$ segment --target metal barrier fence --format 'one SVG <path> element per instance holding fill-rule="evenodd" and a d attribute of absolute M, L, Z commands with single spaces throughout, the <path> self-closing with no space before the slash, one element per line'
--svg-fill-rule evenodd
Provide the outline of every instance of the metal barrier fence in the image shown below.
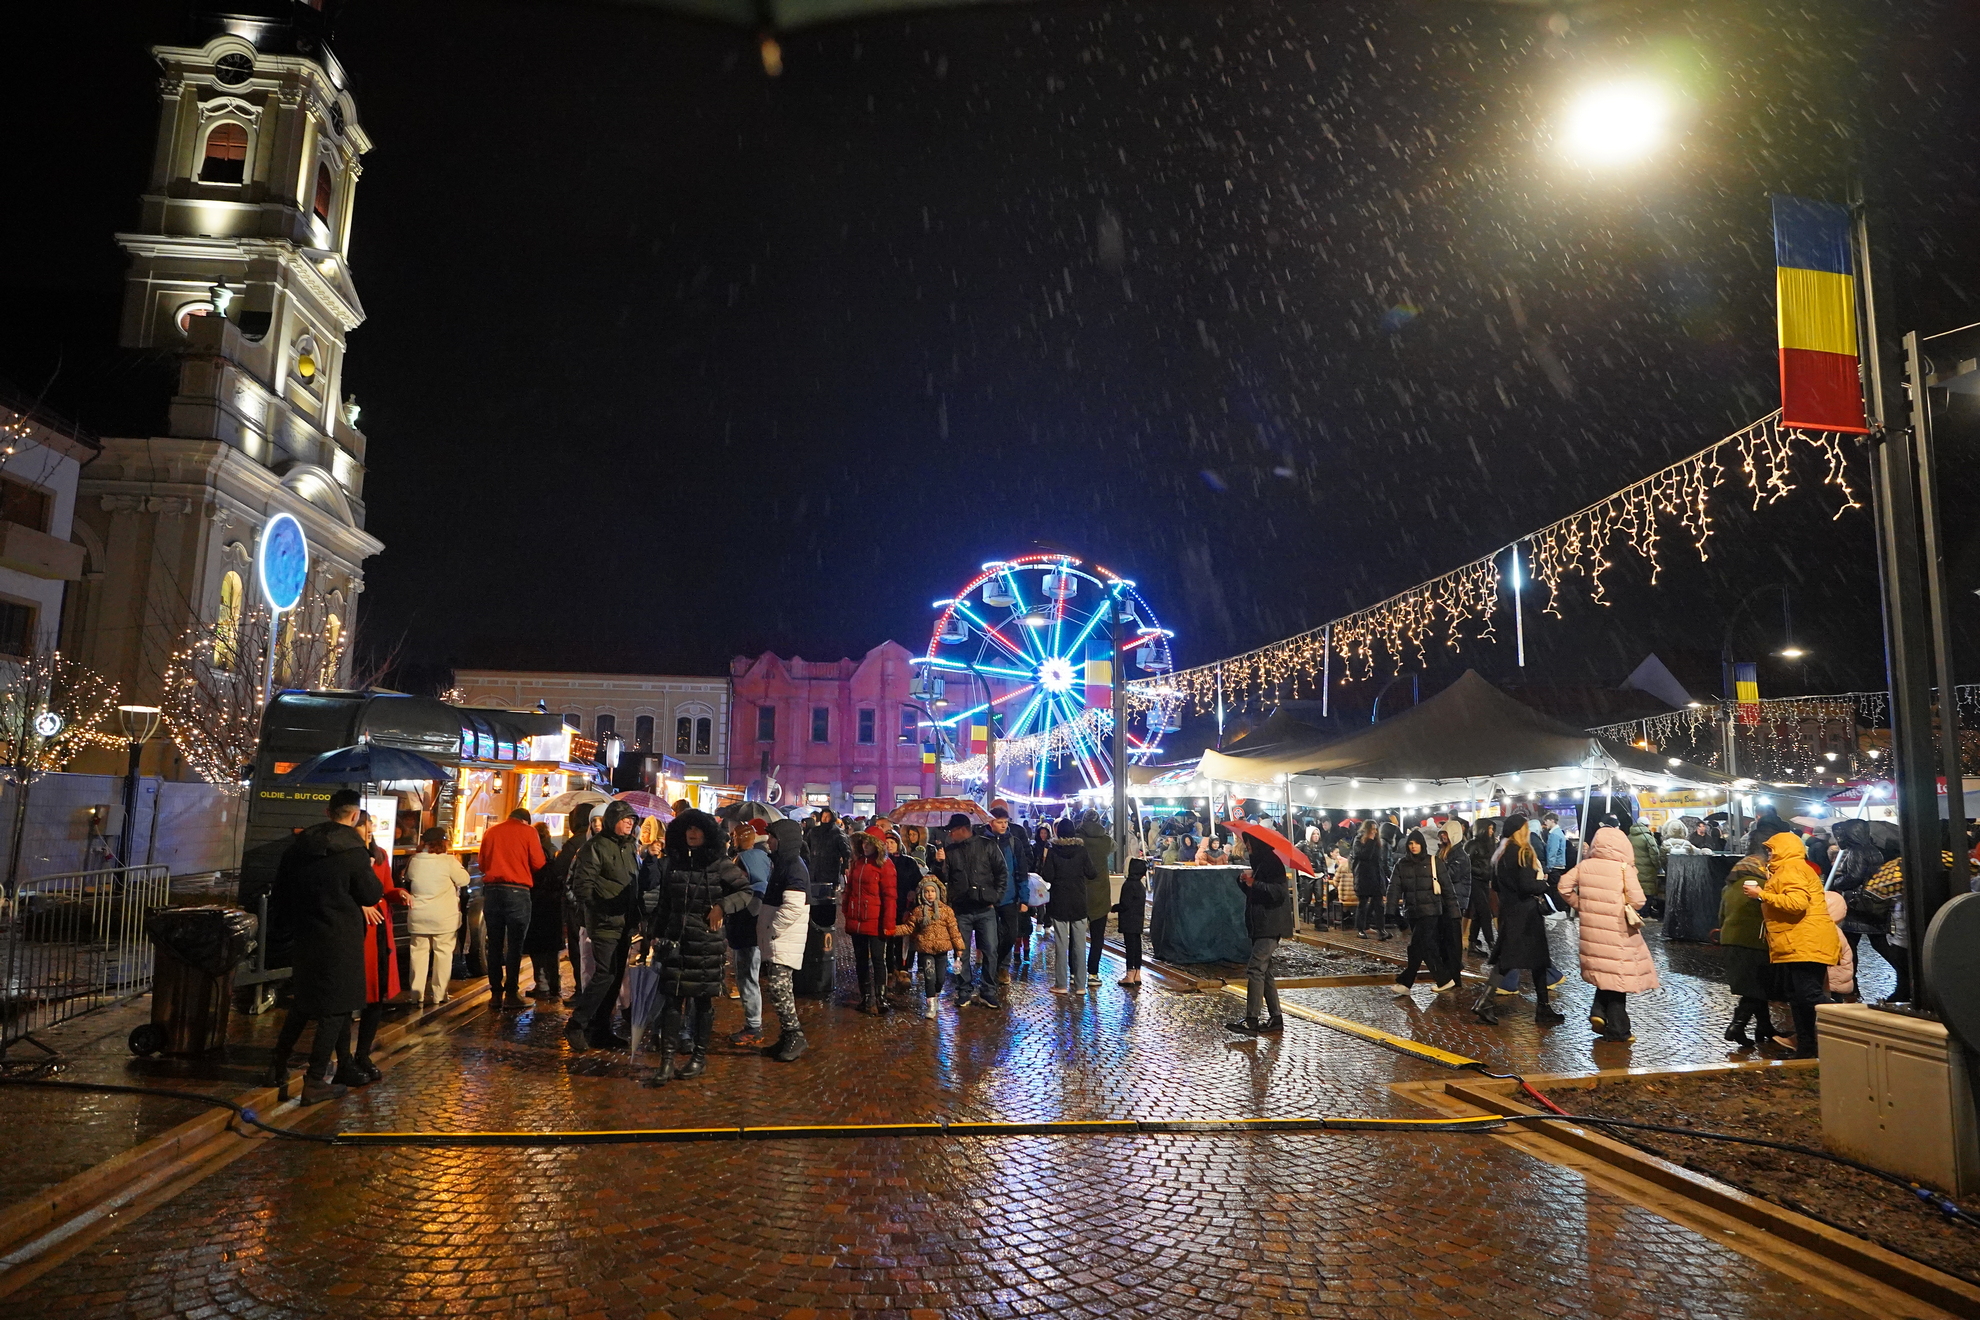
<path fill-rule="evenodd" d="M 33 1034 L 106 1005 L 150 990 L 153 976 L 153 949 L 144 929 L 147 913 L 169 903 L 170 873 L 166 865 L 146 865 L 56 874 L 22 882 L 0 915 L 0 966 L 6 978 L 0 988 L 0 1057 L 22 1040 L 46 1050 Z"/>

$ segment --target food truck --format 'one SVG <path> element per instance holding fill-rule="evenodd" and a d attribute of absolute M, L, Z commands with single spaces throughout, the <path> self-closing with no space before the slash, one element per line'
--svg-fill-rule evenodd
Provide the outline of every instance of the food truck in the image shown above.
<path fill-rule="evenodd" d="M 341 786 L 360 790 L 375 822 L 376 839 L 397 857 L 416 851 L 423 830 L 437 825 L 447 830 L 450 847 L 471 864 L 486 829 L 520 805 L 541 816 L 555 833 L 563 833 L 562 816 L 541 814 L 536 808 L 559 793 L 588 787 L 610 794 L 594 744 L 551 714 L 456 706 L 434 699 L 385 692 L 291 691 L 277 694 L 269 705 L 251 772 L 239 902 L 251 911 L 272 883 L 281 855 L 297 831 L 323 820 L 329 796 Z M 443 781 L 301 784 L 286 778 L 312 756 L 365 741 L 418 754 L 450 772 Z"/>

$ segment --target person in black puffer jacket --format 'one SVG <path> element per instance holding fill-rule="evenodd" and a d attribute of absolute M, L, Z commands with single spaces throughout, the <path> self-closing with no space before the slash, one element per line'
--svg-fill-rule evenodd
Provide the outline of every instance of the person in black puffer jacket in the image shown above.
<path fill-rule="evenodd" d="M 660 1065 L 654 1080 L 662 1083 L 675 1076 L 674 1049 L 679 1039 L 684 1013 L 692 1026 L 693 1058 L 677 1075 L 689 1079 L 703 1074 L 712 1026 L 714 997 L 722 992 L 727 951 L 725 913 L 746 911 L 753 896 L 747 874 L 726 854 L 718 823 L 706 813 L 691 810 L 680 813 L 667 827 L 664 849 L 665 863 L 658 880 L 657 899 L 651 926 L 661 996 Z"/>
<path fill-rule="evenodd" d="M 1493 862 L 1498 836 L 1499 822 L 1490 818 L 1477 821 L 1465 846 L 1471 879 L 1471 896 L 1460 941 L 1466 952 L 1475 949 L 1488 955 L 1494 942 L 1496 909 L 1493 891 Z"/>
<path fill-rule="evenodd" d="M 1407 996 L 1414 984 L 1419 966 L 1427 966 L 1437 990 L 1455 989 L 1455 971 L 1448 966 L 1438 928 L 1445 909 L 1446 897 L 1436 861 L 1421 830 L 1413 830 L 1406 836 L 1403 853 L 1392 876 L 1392 887 L 1399 905 L 1409 918 L 1410 941 L 1405 969 L 1397 976 L 1394 991 L 1399 996 Z"/>

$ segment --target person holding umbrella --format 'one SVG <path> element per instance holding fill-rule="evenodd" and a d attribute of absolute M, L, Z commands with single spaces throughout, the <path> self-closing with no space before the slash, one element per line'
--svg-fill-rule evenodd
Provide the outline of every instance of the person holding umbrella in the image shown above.
<path fill-rule="evenodd" d="M 1256 838 L 1239 840 L 1249 866 L 1236 877 L 1245 891 L 1247 933 L 1252 943 L 1247 965 L 1247 1012 L 1245 1018 L 1227 1024 L 1228 1029 L 1243 1034 L 1277 1034 L 1283 1031 L 1283 1020 L 1276 985 L 1269 966 L 1279 942 L 1294 935 L 1294 914 L 1285 865 L 1272 848 Z"/>

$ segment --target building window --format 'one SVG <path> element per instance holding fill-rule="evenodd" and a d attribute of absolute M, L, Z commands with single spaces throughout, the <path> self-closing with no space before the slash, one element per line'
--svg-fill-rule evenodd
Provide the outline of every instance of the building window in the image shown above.
<path fill-rule="evenodd" d="M 232 123 L 221 123 L 213 128 L 206 138 L 202 162 L 198 177 L 201 183 L 238 185 L 243 183 L 248 142 L 247 133 L 242 126 Z"/>
<path fill-rule="evenodd" d="M 895 788 L 895 805 L 898 807 L 916 799 L 920 796 L 919 790 L 912 788 Z"/>
<path fill-rule="evenodd" d="M 695 727 L 695 754 L 705 756 L 711 754 L 712 738 L 712 718 L 703 717 L 696 720 Z"/>
<path fill-rule="evenodd" d="M 31 654 L 37 612 L 34 606 L 0 599 L 0 655 L 25 658 Z"/>
<path fill-rule="evenodd" d="M 7 477 L 0 477 L 0 521 L 17 524 L 45 534 L 50 531 L 52 515 L 52 497 L 49 493 L 27 483 Z"/>
<path fill-rule="evenodd" d="M 616 731 L 616 718 L 614 714 L 608 713 L 600 713 L 595 718 L 595 739 L 602 743 L 606 737 Z"/>
<path fill-rule="evenodd" d="M 873 745 L 876 740 L 876 711 L 871 708 L 860 708 L 857 713 L 857 742 L 861 745 Z"/>
<path fill-rule="evenodd" d="M 319 686 L 328 689 L 336 687 L 339 675 L 343 637 L 343 624 L 338 615 L 332 613 L 327 615 L 323 629 L 324 653 Z"/>
<path fill-rule="evenodd" d="M 811 710 L 811 742 L 819 744 L 828 743 L 830 739 L 830 708 L 825 706 L 814 706 Z"/>
<path fill-rule="evenodd" d="M 654 750 L 653 742 L 655 734 L 655 718 L 649 715 L 636 716 L 634 746 L 636 751 L 649 752 Z"/>
<path fill-rule="evenodd" d="M 582 721 L 581 717 L 578 713 L 572 712 L 564 714 L 563 719 L 565 726 L 571 729 L 581 729 L 582 725 Z"/>
<path fill-rule="evenodd" d="M 691 732 L 692 722 L 690 717 L 683 716 L 676 719 L 675 732 L 675 755 L 688 755 L 691 743 Z"/>
<path fill-rule="evenodd" d="M 229 570 L 222 576 L 219 593 L 219 608 L 215 623 L 213 653 L 216 666 L 223 669 L 232 668 L 238 660 L 239 634 L 244 602 L 243 580 L 238 572 Z"/>
<path fill-rule="evenodd" d="M 332 175 L 326 163 L 319 162 L 315 180 L 313 211 L 316 218 L 327 225 L 330 217 L 332 196 Z"/>
<path fill-rule="evenodd" d="M 903 744 L 916 743 L 919 731 L 919 713 L 913 706 L 901 707 L 899 742 Z"/>
<path fill-rule="evenodd" d="M 756 740 L 760 742 L 774 742 L 776 737 L 776 706 L 766 704 L 757 706 L 756 733 Z"/>

